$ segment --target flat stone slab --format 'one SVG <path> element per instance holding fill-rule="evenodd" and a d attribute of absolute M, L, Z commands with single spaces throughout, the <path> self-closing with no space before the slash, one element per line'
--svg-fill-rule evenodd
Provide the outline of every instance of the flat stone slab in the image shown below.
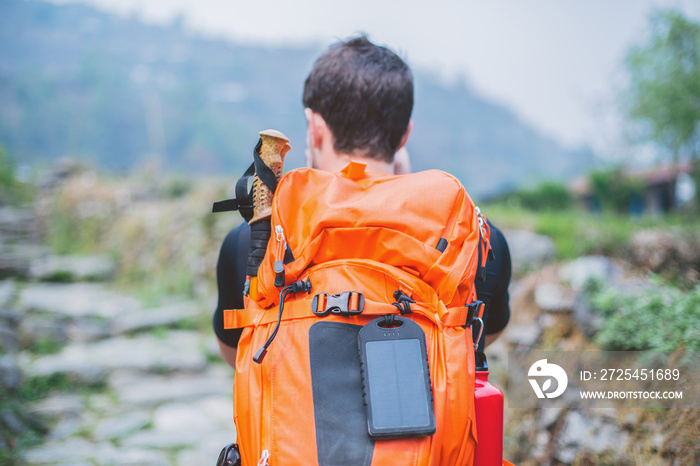
<path fill-rule="evenodd" d="M 209 371 L 195 376 L 182 375 L 169 377 L 152 375 L 140 378 L 115 376 L 110 379 L 110 384 L 113 388 L 118 398 L 122 404 L 134 406 L 154 406 L 169 402 L 178 401 L 182 402 L 199 400 L 213 396 L 219 396 L 223 399 L 231 402 L 227 415 L 232 417 L 232 395 L 233 375 L 227 376 L 219 375 Z"/>
<path fill-rule="evenodd" d="M 104 418 L 93 428 L 91 437 L 97 441 L 119 439 L 144 428 L 151 423 L 151 416 L 142 410 L 117 415 L 114 417 Z"/>
<path fill-rule="evenodd" d="M 118 333 L 132 333 L 156 327 L 166 327 L 173 326 L 184 320 L 196 317 L 200 314 L 200 307 L 198 303 L 190 301 L 169 304 L 158 308 L 136 310 L 119 314 L 115 319 L 113 325 L 114 331 Z"/>
<path fill-rule="evenodd" d="M 189 450 L 200 449 L 204 446 L 201 456 L 213 461 L 223 447 L 235 440 L 235 427 L 232 416 L 231 401 L 220 397 L 211 397 L 194 402 L 187 403 L 181 402 L 167 403 L 157 408 L 153 415 L 153 429 L 140 431 L 122 440 L 121 444 L 128 447 L 169 449 L 179 447 L 185 447 Z M 205 463 L 189 463 L 193 464 L 207 464 Z"/>
<path fill-rule="evenodd" d="M 28 376 L 47 376 L 58 373 L 75 374 L 92 373 L 96 371 L 110 371 L 123 369 L 147 372 L 168 372 L 172 371 L 199 372 L 205 369 L 207 361 L 200 344 L 202 336 L 196 332 L 172 331 L 162 338 L 157 338 L 152 335 L 143 335 L 132 338 L 122 337 L 110 339 L 94 343 L 74 343 L 65 347 L 61 352 L 53 355 L 42 356 L 32 360 L 31 356 L 22 353 L 25 372 Z"/>
<path fill-rule="evenodd" d="M 89 283 L 59 284 L 42 283 L 38 284 L 31 284 L 22 290 L 19 300 L 19 307 L 26 311 L 37 311 L 56 314 L 73 318 L 91 316 L 101 317 L 110 319 L 122 313 L 136 310 L 140 308 L 138 300 L 111 290 L 100 284 Z"/>
<path fill-rule="evenodd" d="M 531 268 L 540 266 L 554 258 L 556 254 L 555 244 L 551 238 L 528 231 L 524 230 L 508 230 L 503 232 L 509 247 L 514 273 L 518 274 L 526 271 Z"/>
<path fill-rule="evenodd" d="M 530 324 L 512 324 L 507 334 L 508 343 L 532 347 L 538 341 L 540 336 L 541 336 L 542 330 L 535 322 Z"/>
<path fill-rule="evenodd" d="M 70 281 L 74 282 L 79 281 L 98 281 L 107 280 L 113 277 L 116 271 L 116 263 L 110 256 L 106 255 L 82 256 L 62 256 L 50 255 L 33 260 L 30 267 L 30 274 L 31 278 L 41 281 Z"/>
<path fill-rule="evenodd" d="M 584 256 L 576 259 L 570 262 L 561 268 L 559 273 L 562 280 L 568 282 L 574 290 L 581 290 L 589 280 L 597 280 L 602 282 L 606 285 L 614 284 L 616 280 L 622 276 L 622 269 L 612 260 L 603 256 Z"/>
<path fill-rule="evenodd" d="M 0 308 L 4 307 L 11 303 L 14 299 L 16 295 L 17 291 L 17 286 L 14 280 L 4 280 L 0 282 Z"/>
<path fill-rule="evenodd" d="M 535 302 L 541 310 L 548 312 L 572 312 L 574 307 L 574 295 L 571 291 L 560 285 L 555 283 L 548 283 L 539 283 L 536 287 L 534 293 Z"/>
<path fill-rule="evenodd" d="M 170 466 L 166 453 L 154 450 L 131 448 L 116 447 L 110 443 L 93 443 L 81 438 L 71 437 L 64 441 L 48 443 L 38 448 L 30 449 L 23 454 L 24 464 L 35 465 L 66 465 L 77 466 L 98 464 L 108 466 Z"/>
<path fill-rule="evenodd" d="M 72 418 L 81 418 L 86 408 L 85 404 L 81 397 L 75 395 L 62 394 L 50 396 L 35 403 L 30 407 L 30 412 L 45 418 L 61 419 Z"/>

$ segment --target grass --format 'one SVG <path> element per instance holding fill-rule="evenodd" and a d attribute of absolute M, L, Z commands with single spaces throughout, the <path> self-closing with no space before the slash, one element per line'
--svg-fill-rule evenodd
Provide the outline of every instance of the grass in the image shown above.
<path fill-rule="evenodd" d="M 94 384 L 88 385 L 76 381 L 67 375 L 58 373 L 49 376 L 33 377 L 28 379 L 21 387 L 19 391 L 19 398 L 25 402 L 34 402 L 45 398 L 52 393 L 57 392 L 64 392 L 88 394 L 103 391 L 106 387 L 106 382 L 99 382 Z"/>
<path fill-rule="evenodd" d="M 575 208 L 557 211 L 545 210 L 537 211 L 527 210 L 504 203 L 484 205 L 483 212 L 499 229 L 524 229 L 548 236 L 554 241 L 558 260 L 569 260 L 586 255 L 598 254 L 610 256 L 621 256 L 626 255 L 630 240 L 636 231 L 653 228 L 674 228 L 689 234 L 700 229 L 700 217 L 680 215 L 630 217 L 617 215 L 610 213 L 591 213 Z"/>

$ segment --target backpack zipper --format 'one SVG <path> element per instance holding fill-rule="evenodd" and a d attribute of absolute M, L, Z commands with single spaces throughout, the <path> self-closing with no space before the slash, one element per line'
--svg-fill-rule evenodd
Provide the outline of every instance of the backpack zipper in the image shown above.
<path fill-rule="evenodd" d="M 274 283 L 277 288 L 281 288 L 285 286 L 285 276 L 284 261 L 285 253 L 288 248 L 282 225 L 276 225 L 275 230 L 276 240 L 278 244 L 277 249 L 277 253 L 275 257 L 274 265 L 275 279 Z"/>

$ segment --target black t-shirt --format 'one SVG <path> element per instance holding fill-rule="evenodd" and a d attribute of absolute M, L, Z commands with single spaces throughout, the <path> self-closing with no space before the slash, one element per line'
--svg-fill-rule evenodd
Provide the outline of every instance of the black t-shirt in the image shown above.
<path fill-rule="evenodd" d="M 217 266 L 218 303 L 213 322 L 216 335 L 223 343 L 236 348 L 243 329 L 223 329 L 223 309 L 243 309 L 243 292 L 246 276 L 246 268 L 250 237 L 250 228 L 245 222 L 228 233 L 222 245 Z M 491 234 L 491 245 L 494 255 L 494 260 L 487 261 L 485 282 L 476 281 L 477 298 L 485 303 L 484 316 L 485 334 L 494 334 L 504 329 L 510 317 L 508 287 L 511 277 L 511 259 L 507 243 L 501 231 L 489 222 Z M 480 343 L 480 349 L 483 350 L 483 337 Z"/>

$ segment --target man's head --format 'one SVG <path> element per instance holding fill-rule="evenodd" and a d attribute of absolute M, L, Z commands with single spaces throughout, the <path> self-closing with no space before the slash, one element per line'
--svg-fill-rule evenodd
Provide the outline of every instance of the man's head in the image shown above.
<path fill-rule="evenodd" d="M 337 153 L 391 163 L 397 150 L 405 144 L 411 129 L 410 119 L 413 105 L 413 79 L 411 71 L 404 61 L 389 49 L 373 44 L 364 35 L 331 46 L 316 62 L 305 83 L 303 99 L 309 126 L 310 150 L 325 144 Z M 318 141 L 318 130 L 328 127 L 332 141 Z"/>

